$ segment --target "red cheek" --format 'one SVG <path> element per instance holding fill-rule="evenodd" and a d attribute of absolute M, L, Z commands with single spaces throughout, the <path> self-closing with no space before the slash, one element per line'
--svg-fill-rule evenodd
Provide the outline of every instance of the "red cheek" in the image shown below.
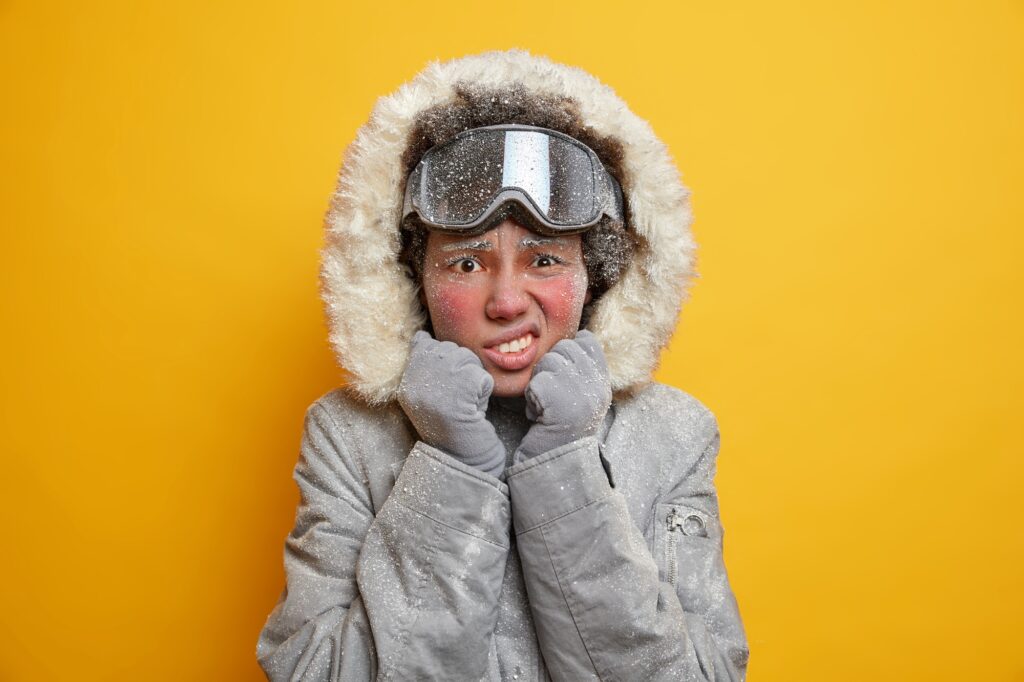
<path fill-rule="evenodd" d="M 534 288 L 535 294 L 543 309 L 549 325 L 562 335 L 573 335 L 576 329 L 560 328 L 566 325 L 572 325 L 577 324 L 586 293 L 586 281 L 585 277 L 572 276 L 555 278 L 537 283 Z"/>
<path fill-rule="evenodd" d="M 476 326 L 473 322 L 483 314 L 483 304 L 481 293 L 465 286 L 444 282 L 438 282 L 433 285 L 427 299 L 435 334 L 440 340 L 469 341 L 466 335 Z"/>

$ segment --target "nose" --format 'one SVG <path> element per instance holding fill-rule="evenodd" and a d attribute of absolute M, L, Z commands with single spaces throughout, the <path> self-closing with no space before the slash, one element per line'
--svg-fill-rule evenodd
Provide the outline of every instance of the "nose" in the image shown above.
<path fill-rule="evenodd" d="M 486 314 L 490 319 L 499 320 L 514 320 L 526 312 L 529 306 L 529 294 L 525 290 L 522 282 L 509 273 L 503 273 L 494 279 L 492 287 L 485 309 Z"/>

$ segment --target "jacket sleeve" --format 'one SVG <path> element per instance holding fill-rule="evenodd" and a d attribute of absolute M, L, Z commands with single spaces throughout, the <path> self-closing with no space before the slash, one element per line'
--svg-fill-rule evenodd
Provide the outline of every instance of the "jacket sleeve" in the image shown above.
<path fill-rule="evenodd" d="M 515 465 L 509 472 L 514 525 L 530 603 L 544 658 L 555 680 L 744 680 L 748 647 L 722 559 L 722 536 L 712 479 L 718 447 L 717 424 L 711 427 L 712 434 L 692 469 L 667 492 L 666 504 L 656 504 L 656 523 L 666 523 L 663 532 L 656 533 L 656 544 L 670 552 L 666 579 L 661 578 L 658 565 L 628 511 L 625 499 L 611 484 L 596 439 L 588 437 Z M 685 532 L 685 542 L 668 534 Z"/>
<path fill-rule="evenodd" d="M 256 657 L 270 680 L 481 679 L 486 669 L 509 544 L 510 510 L 506 485 L 423 443 L 417 443 L 408 456 L 390 495 L 375 516 L 363 472 L 346 448 L 343 433 L 323 406 L 316 402 L 307 413 L 300 457 L 294 473 L 301 495 L 295 525 L 285 544 L 286 587 L 259 637 Z"/>

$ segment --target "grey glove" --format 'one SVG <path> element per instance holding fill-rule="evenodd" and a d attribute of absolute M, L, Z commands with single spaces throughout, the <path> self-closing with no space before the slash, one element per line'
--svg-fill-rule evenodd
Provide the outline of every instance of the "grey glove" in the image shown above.
<path fill-rule="evenodd" d="M 410 358 L 398 390 L 398 401 L 423 441 L 478 469 L 497 477 L 504 472 L 506 461 L 506 452 L 492 425 L 486 418 L 488 400 L 494 385 L 493 379 L 473 352 L 452 342 L 438 341 L 425 331 L 419 331 L 413 336 Z"/>
<path fill-rule="evenodd" d="M 603 352 L 595 336 L 589 330 L 582 330 L 572 339 L 560 340 L 534 367 L 533 376 L 525 392 L 527 417 L 535 422 L 517 448 L 516 460 L 533 457 L 597 432 L 611 403 L 611 392 L 608 368 Z"/>

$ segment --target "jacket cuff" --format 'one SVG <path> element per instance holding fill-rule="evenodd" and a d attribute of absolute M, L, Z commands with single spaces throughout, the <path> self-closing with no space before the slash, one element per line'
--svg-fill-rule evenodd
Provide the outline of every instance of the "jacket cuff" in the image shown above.
<path fill-rule="evenodd" d="M 511 523 L 511 514 L 508 486 L 499 480 L 459 461 L 440 450 L 418 441 L 404 463 L 391 494 L 397 503 L 446 526 L 503 547 L 508 547 Z"/>
<path fill-rule="evenodd" d="M 519 463 L 507 470 L 516 534 L 521 534 L 573 512 L 607 496 L 612 490 L 607 473 L 601 462 L 597 439 L 591 435 Z"/>

